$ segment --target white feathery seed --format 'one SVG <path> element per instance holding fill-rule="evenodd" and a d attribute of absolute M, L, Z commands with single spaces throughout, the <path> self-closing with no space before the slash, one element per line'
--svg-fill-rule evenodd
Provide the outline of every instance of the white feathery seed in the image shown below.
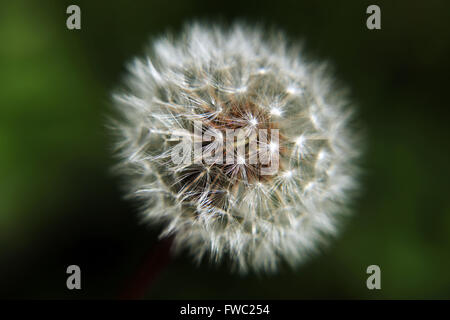
<path fill-rule="evenodd" d="M 206 256 L 216 263 L 226 258 L 232 262 L 233 268 L 243 273 L 250 271 L 276 271 L 282 260 L 293 266 L 298 265 L 320 244 L 337 231 L 338 218 L 346 211 L 350 193 L 355 190 L 357 169 L 355 161 L 359 153 L 357 140 L 349 124 L 351 116 L 345 96 L 341 88 L 336 87 L 323 64 L 313 63 L 305 59 L 301 47 L 289 46 L 282 33 L 269 33 L 259 28 L 236 24 L 229 29 L 193 24 L 186 26 L 180 37 L 165 36 L 154 41 L 144 57 L 134 59 L 125 82 L 126 89 L 114 94 L 114 103 L 122 116 L 114 121 L 114 131 L 117 135 L 117 153 L 120 159 L 116 169 L 127 178 L 126 189 L 130 196 L 141 199 L 143 216 L 150 222 L 164 225 L 162 236 L 174 235 L 175 249 L 187 248 L 199 262 Z M 279 149 L 279 169 L 272 176 L 261 176 L 249 160 L 258 155 L 246 153 L 247 159 L 239 157 L 233 165 L 224 165 L 214 161 L 206 163 L 203 155 L 218 146 L 216 141 L 200 142 L 200 154 L 183 158 L 180 163 L 174 163 L 171 156 L 182 139 L 193 146 L 198 138 L 193 129 L 196 121 L 202 123 L 202 132 L 214 130 L 224 137 L 227 129 L 243 129 L 248 137 L 258 129 L 279 130 L 279 144 L 259 141 L 269 152 L 269 159 Z"/>

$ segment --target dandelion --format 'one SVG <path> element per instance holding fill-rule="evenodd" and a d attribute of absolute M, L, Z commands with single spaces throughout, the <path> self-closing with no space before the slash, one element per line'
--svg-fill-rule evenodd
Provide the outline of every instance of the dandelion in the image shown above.
<path fill-rule="evenodd" d="M 129 195 L 140 200 L 144 219 L 164 226 L 161 237 L 173 235 L 175 250 L 187 248 L 199 262 L 205 257 L 216 263 L 227 257 L 234 269 L 244 273 L 250 270 L 276 271 L 283 260 L 294 267 L 306 259 L 311 252 L 337 231 L 339 217 L 346 211 L 349 196 L 356 186 L 354 162 L 358 155 L 358 147 L 349 123 L 352 115 L 341 89 L 336 87 L 324 66 L 305 59 L 301 48 L 288 45 L 283 35 L 237 24 L 228 29 L 193 24 L 186 27 L 179 39 L 168 35 L 157 39 L 144 57 L 133 59 L 124 90 L 114 94 L 114 101 L 122 117 L 114 121 L 114 131 L 117 135 L 117 153 L 120 159 L 116 169 L 126 177 L 126 188 Z M 233 130 L 239 130 L 241 135 L 229 145 L 220 141 Z M 276 162 L 275 170 L 268 172 L 263 171 Z M 174 162 L 174 154 L 179 155 Z"/>

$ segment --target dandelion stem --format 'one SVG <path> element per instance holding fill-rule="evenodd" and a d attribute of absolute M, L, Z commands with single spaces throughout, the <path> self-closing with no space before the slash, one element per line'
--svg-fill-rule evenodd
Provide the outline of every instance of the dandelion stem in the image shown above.
<path fill-rule="evenodd" d="M 170 261 L 170 249 L 172 242 L 172 236 L 161 240 L 152 248 L 137 272 L 131 279 L 122 293 L 119 299 L 126 300 L 142 300 L 156 279 L 167 266 Z"/>

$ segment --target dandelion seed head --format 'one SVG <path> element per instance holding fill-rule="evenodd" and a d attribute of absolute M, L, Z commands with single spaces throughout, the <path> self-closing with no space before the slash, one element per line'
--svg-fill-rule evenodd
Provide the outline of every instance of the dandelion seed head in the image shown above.
<path fill-rule="evenodd" d="M 255 118 L 253 118 L 249 120 L 249 122 L 252 126 L 256 126 L 258 124 L 258 120 Z"/>
<path fill-rule="evenodd" d="M 273 107 L 272 109 L 271 107 L 270 113 L 275 116 L 281 116 L 282 114 L 282 110 L 278 107 Z"/>
<path fill-rule="evenodd" d="M 250 270 L 272 272 L 278 270 L 281 260 L 295 266 L 304 261 L 315 248 L 338 229 L 338 219 L 348 206 L 349 196 L 356 186 L 356 160 L 359 154 L 358 145 L 349 124 L 351 118 L 347 101 L 323 65 L 304 60 L 303 49 L 289 46 L 284 36 L 253 27 L 236 24 L 227 29 L 217 26 L 206 26 L 194 23 L 186 26 L 180 37 L 166 36 L 155 40 L 143 57 L 134 59 L 129 66 L 129 74 L 125 81 L 126 89 L 113 95 L 114 102 L 121 115 L 114 123 L 119 161 L 115 169 L 125 177 L 127 194 L 140 200 L 142 214 L 146 221 L 165 225 L 161 236 L 173 235 L 175 250 L 188 249 L 198 262 L 208 257 L 215 264 L 226 258 L 234 269 L 244 273 Z M 253 163 L 259 155 L 248 151 L 252 134 L 265 129 L 267 140 L 258 137 L 256 145 L 269 151 L 271 161 L 275 153 L 279 155 L 278 171 L 263 176 L 260 163 Z M 228 130 L 242 130 L 244 143 L 232 143 L 232 150 L 244 149 L 231 164 L 224 162 L 230 150 L 219 142 L 227 136 Z M 173 155 L 196 146 L 201 151 L 173 162 Z M 213 137 L 206 141 L 197 139 L 206 133 Z M 279 142 L 270 141 L 275 132 L 279 133 Z M 202 124 L 200 131 L 195 131 L 198 122 Z"/>
<path fill-rule="evenodd" d="M 276 143 L 271 142 L 269 145 L 269 148 L 270 152 L 275 153 L 273 152 L 278 152 L 278 144 Z"/>
<path fill-rule="evenodd" d="M 286 178 L 291 178 L 293 176 L 293 172 L 294 171 L 291 170 L 287 171 L 283 173 L 282 174 L 283 177 Z"/>

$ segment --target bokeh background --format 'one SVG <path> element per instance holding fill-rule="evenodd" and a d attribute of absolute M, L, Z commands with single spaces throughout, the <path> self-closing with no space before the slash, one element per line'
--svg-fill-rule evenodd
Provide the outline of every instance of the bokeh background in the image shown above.
<path fill-rule="evenodd" d="M 151 278 L 142 270 L 160 268 L 139 296 L 147 299 L 250 298 L 296 299 L 303 298 L 401 299 L 407 298 L 450 299 L 450 154 L 449 141 L 450 1 L 235 1 L 18 1 L 0 1 L 0 298 L 72 299 L 121 298 L 135 279 Z M 185 22 L 197 18 L 228 23 L 237 18 L 251 22 L 262 22 L 284 29 L 293 40 L 304 39 L 309 55 L 332 62 L 337 77 L 351 88 L 359 119 L 368 133 L 361 194 L 354 204 L 354 215 L 331 246 L 296 270 L 284 268 L 275 276 L 242 276 L 230 274 L 225 267 L 196 266 L 184 254 L 164 264 L 164 253 L 157 244 L 158 229 L 140 224 L 135 204 L 122 199 L 118 180 L 111 175 L 111 140 L 105 128 L 105 118 L 111 113 L 110 93 L 120 82 L 126 61 L 142 51 L 149 38 L 167 30 L 179 31 Z M 66 267 L 72 264 L 80 265 L 82 272 L 82 291 L 69 291 L 66 287 Z M 82 29 L 74 32 L 66 28 L 66 7 L 77 3 L 81 9 Z M 381 6 L 382 30 L 369 31 L 365 25 L 369 3 Z M 366 289 L 366 267 L 373 264 L 381 266 L 381 290 Z"/>

